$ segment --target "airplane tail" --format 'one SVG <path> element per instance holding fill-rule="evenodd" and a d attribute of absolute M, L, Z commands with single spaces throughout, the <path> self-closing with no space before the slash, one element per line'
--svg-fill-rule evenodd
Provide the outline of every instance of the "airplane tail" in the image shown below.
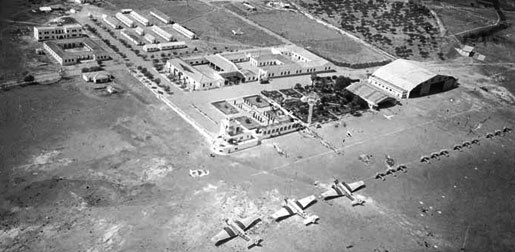
<path fill-rule="evenodd" d="M 306 226 L 310 224 L 317 224 L 317 222 L 319 219 L 320 218 L 316 215 L 312 215 L 303 220 L 303 222 Z"/>
<path fill-rule="evenodd" d="M 355 198 L 351 201 L 351 205 L 354 206 L 359 205 L 363 205 L 365 202 L 366 201 L 356 198 Z"/>
<path fill-rule="evenodd" d="M 247 242 L 247 248 L 249 249 L 255 246 L 261 246 L 261 244 L 260 243 L 264 240 L 258 237 L 256 238 L 254 238 Z"/>

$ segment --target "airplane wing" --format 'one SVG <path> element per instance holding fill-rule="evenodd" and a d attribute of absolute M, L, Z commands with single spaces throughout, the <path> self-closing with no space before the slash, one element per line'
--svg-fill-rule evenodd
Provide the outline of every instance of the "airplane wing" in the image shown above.
<path fill-rule="evenodd" d="M 276 211 L 275 213 L 271 215 L 272 218 L 277 219 L 284 217 L 289 216 L 294 214 L 294 211 L 287 206 L 283 206 L 280 210 Z"/>
<path fill-rule="evenodd" d="M 351 192 L 353 192 L 358 189 L 365 185 L 364 182 L 365 181 L 359 181 L 355 182 L 347 184 L 347 186 Z"/>
<path fill-rule="evenodd" d="M 316 200 L 316 197 L 313 195 L 306 197 L 302 199 L 296 201 L 296 203 L 301 205 L 303 209 L 305 208 L 314 201 Z"/>
<path fill-rule="evenodd" d="M 259 217 L 252 216 L 247 218 L 239 220 L 234 220 L 233 222 L 237 225 L 243 230 L 245 230 L 251 226 L 261 218 Z"/>
<path fill-rule="evenodd" d="M 332 188 L 326 191 L 321 194 L 323 198 L 326 198 L 339 196 L 338 192 L 334 189 Z"/>
<path fill-rule="evenodd" d="M 237 234 L 229 227 L 224 227 L 222 231 L 221 231 L 211 239 L 212 242 L 217 243 L 223 240 L 225 240 L 236 236 Z"/>

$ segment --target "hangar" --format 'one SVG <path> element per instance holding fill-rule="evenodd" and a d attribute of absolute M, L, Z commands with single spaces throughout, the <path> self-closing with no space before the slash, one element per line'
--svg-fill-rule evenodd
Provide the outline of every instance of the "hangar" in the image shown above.
<path fill-rule="evenodd" d="M 368 79 L 368 83 L 399 99 L 404 99 L 422 96 L 440 92 L 454 88 L 458 80 L 452 76 L 440 75 L 432 72 L 424 68 L 419 66 L 412 61 L 402 59 L 398 59 L 376 70 Z"/>

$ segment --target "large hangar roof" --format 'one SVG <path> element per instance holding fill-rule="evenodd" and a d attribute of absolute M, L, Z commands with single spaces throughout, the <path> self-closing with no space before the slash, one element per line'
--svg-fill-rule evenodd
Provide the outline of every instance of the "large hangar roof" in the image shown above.
<path fill-rule="evenodd" d="M 408 60 L 398 59 L 380 68 L 373 73 L 373 77 L 374 76 L 393 84 L 405 90 L 410 91 L 416 87 L 420 84 L 436 76 L 436 74 L 428 70 L 417 65 L 413 62 Z"/>

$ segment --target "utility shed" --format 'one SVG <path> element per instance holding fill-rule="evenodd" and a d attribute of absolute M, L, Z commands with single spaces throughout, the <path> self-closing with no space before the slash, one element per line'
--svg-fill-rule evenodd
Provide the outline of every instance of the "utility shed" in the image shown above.
<path fill-rule="evenodd" d="M 367 83 L 359 82 L 355 82 L 345 88 L 349 91 L 365 100 L 368 104 L 371 109 L 377 109 L 383 105 L 389 103 L 394 103 L 396 99 L 390 96 L 383 91 Z"/>
<path fill-rule="evenodd" d="M 402 99 L 417 97 L 440 92 L 451 89 L 456 86 L 457 79 L 451 76 L 441 75 L 432 72 L 418 65 L 413 61 L 398 59 L 376 70 L 368 79 L 368 83 L 386 92 L 395 97 Z"/>

